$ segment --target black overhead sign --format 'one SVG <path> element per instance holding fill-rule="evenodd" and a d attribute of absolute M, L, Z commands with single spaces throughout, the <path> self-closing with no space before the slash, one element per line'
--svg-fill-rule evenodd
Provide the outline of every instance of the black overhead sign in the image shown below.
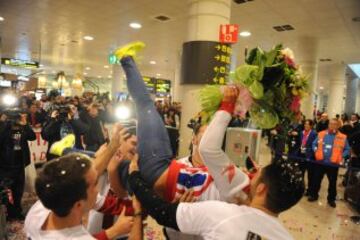
<path fill-rule="evenodd" d="M 1 64 L 14 67 L 28 68 L 30 69 L 39 68 L 39 62 L 33 61 L 22 60 L 18 59 L 6 58 L 1 58 Z"/>
<path fill-rule="evenodd" d="M 154 78 L 143 76 L 143 79 L 146 85 L 147 90 L 151 93 L 154 94 L 155 94 L 156 88 L 156 82 Z"/>
<path fill-rule="evenodd" d="M 228 77 L 230 69 L 231 57 L 232 50 L 230 44 L 225 44 L 217 42 L 209 41 L 191 41 L 183 44 L 183 48 L 181 74 L 181 84 L 226 84 Z"/>
<path fill-rule="evenodd" d="M 156 79 L 156 95 L 160 97 L 170 96 L 171 86 L 171 82 L 170 80 L 160 79 Z"/>
<path fill-rule="evenodd" d="M 170 80 L 154 78 L 145 76 L 143 76 L 143 79 L 145 83 L 147 90 L 152 94 L 156 94 L 156 96 L 161 97 L 169 96 L 171 91 L 171 82 Z"/>

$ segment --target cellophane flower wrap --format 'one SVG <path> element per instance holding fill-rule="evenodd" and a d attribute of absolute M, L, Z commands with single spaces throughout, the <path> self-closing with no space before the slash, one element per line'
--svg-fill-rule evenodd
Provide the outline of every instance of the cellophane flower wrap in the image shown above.
<path fill-rule="evenodd" d="M 278 124 L 283 124 L 293 122 L 300 114 L 300 106 L 301 101 L 308 93 L 308 77 L 303 74 L 295 61 L 293 52 L 288 48 L 283 48 L 282 45 L 278 45 L 266 52 L 259 48 L 252 49 L 249 53 L 244 64 L 238 67 L 232 75 L 232 84 L 239 86 L 240 92 L 235 110 L 235 114 L 244 117 L 247 112 L 249 112 L 251 120 L 257 127 L 264 129 L 269 129 L 273 128 Z M 219 85 L 209 85 L 202 89 L 200 93 L 200 101 L 202 108 L 201 116 L 204 123 L 208 122 L 217 110 L 222 100 L 222 87 Z"/>

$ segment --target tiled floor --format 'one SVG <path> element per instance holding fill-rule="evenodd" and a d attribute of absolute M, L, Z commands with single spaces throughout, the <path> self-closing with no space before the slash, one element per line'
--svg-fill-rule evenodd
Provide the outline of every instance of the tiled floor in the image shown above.
<path fill-rule="evenodd" d="M 344 190 L 342 186 L 338 185 L 338 195 L 337 208 L 333 209 L 326 204 L 327 185 L 328 183 L 326 178 L 324 178 L 321 191 L 319 202 L 309 203 L 305 197 L 293 208 L 280 216 L 280 219 L 289 230 L 296 240 L 316 240 L 320 239 L 329 240 L 360 240 L 360 225 L 357 225 L 350 221 L 349 217 L 357 213 L 351 209 L 347 203 L 341 200 Z M 152 219 L 148 219 L 148 224 L 145 230 L 145 239 L 150 240 L 160 240 L 164 239 L 160 226 L 155 223 Z M 21 232 L 22 224 L 18 222 L 12 224 L 10 228 L 12 232 L 17 232 L 17 234 L 12 233 L 10 239 L 25 239 Z M 264 146 L 261 147 L 260 165 L 266 165 L 270 160 L 270 154 L 268 148 Z"/>

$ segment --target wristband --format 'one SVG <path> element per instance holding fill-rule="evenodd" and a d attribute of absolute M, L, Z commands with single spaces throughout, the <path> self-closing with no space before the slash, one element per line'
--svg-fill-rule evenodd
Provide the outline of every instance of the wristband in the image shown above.
<path fill-rule="evenodd" d="M 228 102 L 225 101 L 221 102 L 221 104 L 219 110 L 223 110 L 231 114 L 233 114 L 235 107 L 235 103 L 233 102 Z"/>
<path fill-rule="evenodd" d="M 134 213 L 133 217 L 136 217 L 141 216 L 142 218 L 143 214 L 140 210 L 140 212 Z"/>

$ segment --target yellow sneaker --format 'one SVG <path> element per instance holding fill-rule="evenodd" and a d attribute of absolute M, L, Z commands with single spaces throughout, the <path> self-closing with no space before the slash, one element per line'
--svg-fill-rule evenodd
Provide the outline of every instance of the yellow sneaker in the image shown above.
<path fill-rule="evenodd" d="M 138 51 L 142 50 L 145 46 L 145 44 L 144 43 L 140 41 L 135 41 L 137 42 L 133 42 L 126 45 L 118 48 L 114 53 L 117 58 L 117 59 L 121 60 L 124 56 L 130 56 L 134 58 L 135 58 Z"/>
<path fill-rule="evenodd" d="M 73 147 L 75 144 L 75 135 L 73 134 L 69 134 L 62 139 L 61 140 L 54 143 L 52 145 L 50 149 L 49 153 L 57 156 L 61 156 L 63 155 L 63 151 L 67 148 L 73 148 Z"/>

